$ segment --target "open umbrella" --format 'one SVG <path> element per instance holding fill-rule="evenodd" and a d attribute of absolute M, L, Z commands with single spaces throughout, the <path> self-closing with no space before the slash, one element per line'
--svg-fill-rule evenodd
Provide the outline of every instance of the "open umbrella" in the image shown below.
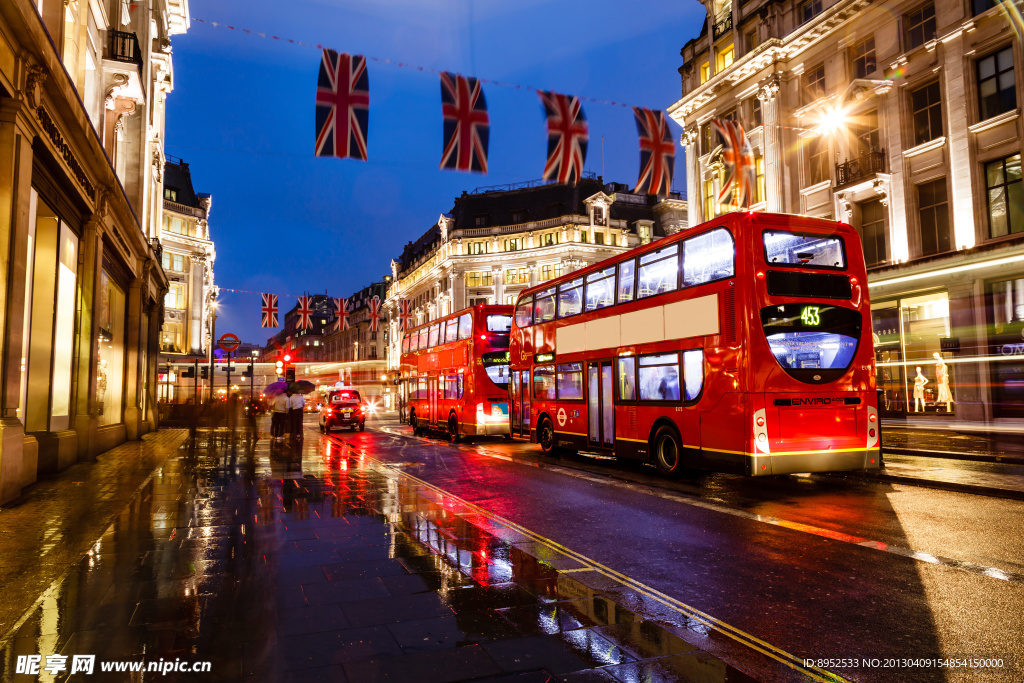
<path fill-rule="evenodd" d="M 309 394 L 316 391 L 316 386 L 311 382 L 304 380 L 299 380 L 291 384 L 290 387 L 293 391 L 302 394 Z"/>
<path fill-rule="evenodd" d="M 288 383 L 283 381 L 277 381 L 266 386 L 263 391 L 265 396 L 274 396 L 278 394 L 283 393 L 288 390 Z"/>

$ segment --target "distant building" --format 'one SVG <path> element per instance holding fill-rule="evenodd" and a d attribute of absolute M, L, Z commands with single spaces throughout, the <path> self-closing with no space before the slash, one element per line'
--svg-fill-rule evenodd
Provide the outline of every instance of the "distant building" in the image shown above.
<path fill-rule="evenodd" d="M 333 300 L 325 294 L 312 295 L 312 329 L 298 329 L 298 302 L 281 317 L 283 325 L 280 332 L 268 339 L 262 351 L 261 362 L 275 362 L 280 353 L 289 353 L 297 363 L 318 359 L 322 338 L 328 334 L 330 321 L 333 315 Z"/>
<path fill-rule="evenodd" d="M 169 157 L 164 169 L 163 221 L 159 236 L 162 244 L 162 264 L 169 281 L 169 289 L 164 301 L 164 321 L 160 336 L 161 361 L 177 360 L 174 355 L 208 355 L 210 342 L 214 282 L 213 265 L 217 254 L 211 238 L 208 219 L 212 201 L 209 194 L 196 194 L 193 187 L 188 164 L 180 159 Z"/>
<path fill-rule="evenodd" d="M 399 259 L 393 260 L 386 310 L 389 323 L 389 368 L 396 368 L 400 360 L 399 301 L 406 298 L 412 302 L 413 326 L 478 303 L 513 303 L 521 290 L 605 259 L 687 227 L 687 203 L 676 192 L 667 198 L 632 194 L 627 186 L 615 183 L 606 184 L 599 178 L 585 177 L 575 186 L 548 184 L 539 181 L 478 189 L 457 197 L 449 214 L 445 214 L 414 243 L 408 243 Z"/>
<path fill-rule="evenodd" d="M 711 154 L 718 143 L 709 120 L 715 118 L 737 119 L 745 125 L 754 151 L 757 181 L 753 209 L 801 214 L 848 222 L 859 231 L 867 260 L 878 377 L 885 414 L 977 420 L 1024 419 L 1024 194 L 1021 169 L 1024 78 L 1019 2 L 1001 3 L 990 0 L 927 0 L 923 2 L 832 0 L 706 0 L 707 17 L 699 35 L 682 47 L 682 97 L 667 110 L 684 129 L 688 194 L 693 215 L 707 220 L 729 209 L 716 203 L 724 173 Z M 917 365 L 927 380 L 924 412 L 915 412 L 912 399 Z M 954 401 L 939 401 L 938 378 L 947 377 Z"/>
<path fill-rule="evenodd" d="M 348 317 L 349 329 L 333 331 L 333 322 L 329 327 L 329 331 L 321 341 L 316 358 L 323 361 L 338 362 L 376 360 L 385 360 L 387 356 L 387 325 L 383 313 L 383 306 L 387 292 L 387 280 L 382 280 L 366 287 L 348 297 L 350 311 Z M 381 304 L 381 320 L 377 332 L 370 329 L 369 303 L 373 296 L 379 296 Z"/>

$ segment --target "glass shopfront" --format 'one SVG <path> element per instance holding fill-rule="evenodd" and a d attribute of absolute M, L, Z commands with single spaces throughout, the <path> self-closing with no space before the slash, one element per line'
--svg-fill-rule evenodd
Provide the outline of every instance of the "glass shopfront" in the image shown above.
<path fill-rule="evenodd" d="M 22 398 L 20 416 L 27 432 L 64 430 L 70 427 L 72 368 L 75 331 L 75 299 L 76 295 L 79 239 L 75 233 L 33 189 L 30 199 L 30 223 L 26 267 L 26 300 L 21 384 Z"/>
<path fill-rule="evenodd" d="M 872 304 L 873 339 L 875 351 L 878 387 L 883 392 L 880 407 L 884 414 L 941 415 L 949 416 L 955 413 L 955 365 L 951 362 L 952 354 L 942 350 L 942 340 L 950 338 L 949 300 L 947 292 L 935 292 L 919 296 Z"/>
<path fill-rule="evenodd" d="M 112 279 L 105 268 L 100 275 L 100 291 L 101 303 L 98 322 L 97 355 L 97 399 L 98 421 L 100 425 L 119 424 L 122 420 L 122 412 L 124 379 L 125 293 Z"/>
<path fill-rule="evenodd" d="M 987 291 L 989 330 L 988 346 L 989 355 L 995 358 L 990 363 L 993 417 L 1024 417 L 1024 277 L 988 283 Z"/>

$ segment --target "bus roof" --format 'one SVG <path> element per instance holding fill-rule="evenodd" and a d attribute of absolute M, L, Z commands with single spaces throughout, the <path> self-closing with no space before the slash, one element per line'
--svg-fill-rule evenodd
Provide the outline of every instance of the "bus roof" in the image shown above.
<path fill-rule="evenodd" d="M 452 319 L 456 319 L 467 313 L 477 312 L 484 314 L 491 314 L 512 315 L 515 306 L 509 304 L 478 304 L 430 321 L 404 331 L 407 334 Z"/>

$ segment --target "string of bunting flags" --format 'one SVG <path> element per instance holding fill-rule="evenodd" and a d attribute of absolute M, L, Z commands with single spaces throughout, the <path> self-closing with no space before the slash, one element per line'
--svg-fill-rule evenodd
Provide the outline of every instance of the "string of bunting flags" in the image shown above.
<path fill-rule="evenodd" d="M 339 52 L 323 46 L 193 17 L 196 22 L 322 50 L 315 96 L 315 132 L 314 155 L 320 157 L 350 158 L 365 161 L 369 159 L 368 140 L 370 104 L 368 60 L 437 74 L 440 79 L 442 126 L 442 150 L 439 169 L 488 174 L 490 120 L 482 84 L 536 91 L 546 117 L 548 146 L 542 178 L 564 184 L 575 184 L 581 178 L 586 159 L 589 130 L 582 101 L 632 108 L 639 138 L 640 170 L 635 191 L 664 196 L 670 192 L 674 172 L 675 146 L 664 112 L 607 100 L 556 93 L 533 87 L 462 75 L 383 58 Z"/>
<path fill-rule="evenodd" d="M 341 331 L 350 329 L 351 323 L 349 319 L 353 310 L 364 305 L 368 308 L 368 318 L 371 331 L 376 332 L 384 321 L 383 302 L 378 294 L 368 298 L 329 298 L 331 305 L 331 331 Z M 222 287 L 218 287 L 218 291 L 243 294 L 258 294 L 261 298 L 261 328 L 280 328 L 280 311 L 278 294 Z M 296 316 L 296 329 L 312 329 L 317 313 L 314 309 L 314 295 L 290 295 L 280 295 L 297 299 Z M 398 303 L 399 331 L 405 331 L 413 326 L 412 301 L 407 299 L 400 299 Z"/>

